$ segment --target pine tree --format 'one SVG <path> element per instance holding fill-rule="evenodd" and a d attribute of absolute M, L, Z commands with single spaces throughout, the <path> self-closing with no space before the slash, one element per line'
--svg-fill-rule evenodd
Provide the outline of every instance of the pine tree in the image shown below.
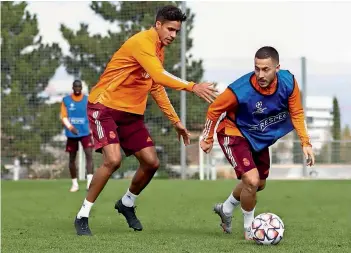
<path fill-rule="evenodd" d="M 2 156 L 9 158 L 25 156 L 30 160 L 46 160 L 50 158 L 41 147 L 45 144 L 51 141 L 53 135 L 58 134 L 61 128 L 60 124 L 52 123 L 58 121 L 58 115 L 59 105 L 45 105 L 45 98 L 40 95 L 47 86 L 49 81 L 53 76 L 60 63 L 61 55 L 61 48 L 56 44 L 49 45 L 42 43 L 42 39 L 39 35 L 38 25 L 36 15 L 31 15 L 26 9 L 27 4 L 24 2 L 1 2 L 1 81 L 2 85 L 1 94 L 1 106 L 2 108 L 1 119 Z"/>
<path fill-rule="evenodd" d="M 342 132 L 342 140 L 346 142 L 342 144 L 342 147 L 340 153 L 341 158 L 341 162 L 346 163 L 351 163 L 351 133 L 349 125 L 346 125 Z"/>
<path fill-rule="evenodd" d="M 335 163 L 340 163 L 340 146 L 341 128 L 340 115 L 340 111 L 337 98 L 335 96 L 333 99 L 333 123 L 332 132 L 333 142 L 334 140 L 332 147 L 332 162 Z"/>

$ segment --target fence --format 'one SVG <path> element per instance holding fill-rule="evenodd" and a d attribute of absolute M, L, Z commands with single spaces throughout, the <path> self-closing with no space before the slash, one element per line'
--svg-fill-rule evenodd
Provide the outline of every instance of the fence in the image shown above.
<path fill-rule="evenodd" d="M 158 7 L 163 6 L 165 2 L 131 2 L 105 3 L 97 2 L 89 3 L 92 13 L 88 19 L 95 19 L 88 25 L 82 25 L 76 30 L 64 24 L 57 31 L 65 42 L 58 45 L 48 44 L 35 40 L 38 35 L 38 23 L 42 22 L 39 15 L 36 21 L 30 12 L 26 18 L 27 3 L 2 2 L 1 53 L 1 68 L 2 74 L 1 105 L 2 109 L 1 122 L 1 169 L 3 178 L 12 178 L 14 168 L 20 168 L 18 178 L 68 178 L 68 154 L 64 151 L 66 140 L 59 117 L 60 103 L 63 96 L 71 93 L 72 81 L 76 78 L 83 80 L 84 89 L 87 93 L 94 85 L 109 59 L 125 40 L 136 32 L 150 27 L 154 21 L 154 15 Z M 184 149 L 184 161 L 181 157 L 181 147 L 172 126 L 153 101 L 149 99 L 145 116 L 145 122 L 154 140 L 161 163 L 157 176 L 170 178 L 199 178 L 199 167 L 207 168 L 211 162 L 216 166 L 217 176 L 222 177 L 220 165 L 226 166 L 219 152 L 200 162 L 198 140 L 202 130 L 208 105 L 192 94 L 186 94 L 185 101 L 180 92 L 167 89 L 168 95 L 177 112 L 186 120 L 187 128 L 191 131 L 192 144 Z M 187 31 L 185 40 L 178 38 L 171 46 L 166 49 L 165 68 L 176 76 L 186 75 L 187 79 L 198 82 L 204 80 L 216 82 L 220 90 L 241 75 L 253 69 L 253 57 L 241 58 L 220 57 L 202 59 L 201 55 L 193 56 L 190 51 L 194 45 L 191 31 L 194 25 L 194 14 L 188 8 L 187 13 L 189 20 L 185 23 Z M 281 56 L 281 67 L 289 69 L 295 74 L 298 81 L 306 90 L 305 98 L 311 95 L 330 95 L 346 86 L 342 83 L 334 83 L 333 75 L 343 76 L 342 80 L 350 80 L 348 68 L 341 64 L 328 64 L 307 60 L 305 66 L 299 58 L 292 59 Z M 350 171 L 350 141 L 331 142 L 323 140 L 317 158 L 317 168 L 339 166 Z M 283 140 L 272 147 L 272 174 L 276 171 L 283 171 L 285 167 L 300 169 L 302 158 L 295 158 L 300 156 L 296 148 L 290 148 L 294 140 Z M 121 169 L 114 174 L 114 178 L 130 177 L 139 165 L 134 157 L 124 158 Z M 102 36 L 95 36 L 88 28 L 93 27 L 96 17 L 97 22 L 113 23 L 114 28 L 109 32 L 96 30 Z M 349 92 L 338 92 L 337 96 L 347 107 L 341 107 L 342 116 L 351 115 L 347 105 Z M 94 154 L 95 167 L 100 166 L 102 158 L 100 154 Z M 84 172 L 84 158 L 80 156 L 80 170 Z M 340 163 L 335 163 L 335 154 L 340 154 Z M 281 153 L 282 148 L 278 145 L 283 145 L 285 152 Z M 114 15 L 110 15 L 110 10 L 114 10 Z M 327 124 L 324 128 L 329 131 Z M 322 69 L 323 73 L 317 71 Z"/>
<path fill-rule="evenodd" d="M 291 140 L 281 140 L 270 147 L 271 164 L 270 179 L 329 179 L 351 179 L 351 141 L 331 141 L 323 142 L 320 148 L 313 147 L 315 153 L 316 163 L 313 167 L 306 167 L 305 161 L 303 157 L 300 142 Z M 216 141 L 214 147 L 210 155 L 205 154 L 199 150 L 199 166 L 195 165 L 192 173 L 198 173 L 199 180 L 215 180 L 218 178 L 236 178 L 235 172 L 226 159 L 218 143 Z"/>
<path fill-rule="evenodd" d="M 275 179 L 295 179 L 308 178 L 331 179 L 351 179 L 351 140 L 347 141 L 328 141 L 323 143 L 320 148 L 314 148 L 316 159 L 315 167 L 307 168 L 303 166 L 303 157 L 300 142 L 292 140 L 280 140 L 270 148 L 271 162 L 271 167 L 270 178 Z M 57 141 L 55 147 L 46 145 L 45 150 L 55 156 L 54 163 L 42 163 L 29 161 L 26 157 L 21 157 L 12 161 L 8 160 L 3 167 L 2 172 L 2 177 L 7 179 L 18 178 L 68 178 L 68 154 L 64 151 L 65 141 Z M 236 178 L 234 171 L 226 159 L 217 142 L 215 142 L 212 152 L 208 155 L 200 150 L 198 143 L 192 144 L 186 148 L 187 161 L 186 178 L 205 180 L 214 180 L 220 178 Z M 165 178 L 181 178 L 182 172 L 180 164 L 172 164 L 167 161 L 167 154 L 162 147 L 157 146 L 157 150 L 162 164 L 157 176 Z M 137 163 L 133 157 L 123 159 L 122 168 L 113 175 L 114 178 L 125 178 L 132 177 L 137 166 Z M 94 154 L 94 161 L 95 166 L 101 164 L 101 154 Z M 84 179 L 84 162 L 82 162 L 82 166 L 80 170 Z M 80 160 L 84 161 L 83 156 L 81 156 Z M 19 171 L 16 173 L 16 165 Z"/>

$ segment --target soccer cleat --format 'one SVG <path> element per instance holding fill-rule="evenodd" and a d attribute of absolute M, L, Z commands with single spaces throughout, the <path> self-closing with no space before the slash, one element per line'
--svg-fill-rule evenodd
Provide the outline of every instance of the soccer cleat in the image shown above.
<path fill-rule="evenodd" d="M 115 205 L 115 209 L 126 218 L 127 224 L 128 222 L 129 227 L 134 229 L 134 231 L 142 231 L 143 228 L 138 218 L 136 217 L 135 212 L 135 207 L 128 207 L 124 206 L 121 199 L 117 201 Z"/>
<path fill-rule="evenodd" d="M 253 236 L 251 227 L 246 227 L 248 228 L 244 228 L 244 234 L 245 240 L 253 240 Z"/>
<path fill-rule="evenodd" d="M 77 192 L 79 190 L 79 186 L 77 185 L 72 185 L 70 189 L 70 192 Z"/>
<path fill-rule="evenodd" d="M 232 223 L 231 225 L 232 220 L 232 216 L 227 216 L 223 211 L 223 204 L 221 203 L 217 204 L 215 204 L 214 209 L 213 207 L 214 212 L 220 216 L 221 220 L 221 221 L 220 225 L 225 233 L 229 233 L 229 235 L 232 231 Z"/>
<path fill-rule="evenodd" d="M 79 220 L 76 216 L 74 224 L 76 229 L 77 235 L 81 235 L 92 236 L 92 234 L 90 230 L 88 222 L 88 218 L 86 217 L 81 217 Z"/>

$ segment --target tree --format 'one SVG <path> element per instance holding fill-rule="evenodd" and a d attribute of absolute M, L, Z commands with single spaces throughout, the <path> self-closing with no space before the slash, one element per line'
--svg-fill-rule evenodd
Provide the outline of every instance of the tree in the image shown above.
<path fill-rule="evenodd" d="M 317 164 L 326 164 L 331 162 L 330 157 L 331 159 L 331 148 L 330 143 L 327 142 L 322 145 L 319 151 L 315 156 L 315 160 L 319 163 Z"/>
<path fill-rule="evenodd" d="M 138 32 L 149 28 L 153 25 L 158 8 L 171 3 L 180 5 L 180 2 L 123 1 L 118 3 L 104 2 L 92 2 L 90 6 L 95 13 L 108 22 L 115 23 L 119 26 L 119 32 L 114 32 L 108 31 L 108 35 L 104 37 L 98 34 L 94 35 L 89 34 L 87 24 L 81 24 L 80 29 L 76 32 L 62 24 L 61 31 L 63 36 L 70 45 L 70 54 L 64 58 L 66 68 L 69 73 L 78 77 L 86 82 L 90 88 L 94 86 L 110 58 L 113 54 L 129 37 Z M 174 132 L 170 123 L 166 120 L 154 101 L 149 99 L 145 116 L 145 120 L 157 145 L 163 146 L 168 155 L 168 161 L 172 163 L 179 163 L 179 145 Z M 194 95 L 190 93 L 187 97 L 187 126 L 189 130 L 200 129 L 205 119 L 207 104 Z M 165 68 L 171 73 L 180 77 L 180 39 L 178 38 L 173 44 L 166 48 L 165 57 Z M 202 60 L 194 60 L 191 54 L 187 53 L 186 65 L 187 71 L 187 79 L 197 82 L 201 80 L 204 71 L 202 65 Z M 186 43 L 188 51 L 192 48 L 193 42 L 189 35 L 193 27 L 193 23 L 195 15 L 191 13 L 190 9 L 187 9 L 187 18 L 186 27 L 188 36 Z M 168 94 L 176 111 L 180 113 L 180 92 L 167 89 Z"/>
<path fill-rule="evenodd" d="M 61 129 L 60 124 L 51 123 L 57 121 L 59 106 L 45 104 L 45 98 L 39 95 L 46 87 L 60 63 L 61 53 L 60 47 L 56 44 L 49 45 L 42 43 L 42 38 L 38 34 L 38 25 L 36 15 L 31 15 L 26 9 L 27 4 L 24 2 L 1 2 L 1 81 L 2 85 L 1 94 L 1 101 L 2 111 L 1 118 L 2 122 L 1 126 L 2 152 L 4 157 L 26 156 L 30 160 L 40 160 L 49 158 L 45 152 L 41 148 L 42 145 L 50 141 L 53 135 L 57 134 Z"/>
<path fill-rule="evenodd" d="M 340 144 L 341 130 L 340 115 L 340 111 L 337 98 L 335 96 L 333 99 L 333 121 L 332 132 L 333 142 L 334 140 L 332 147 L 332 162 L 335 163 L 339 163 L 340 161 Z"/>
<path fill-rule="evenodd" d="M 346 163 L 351 163 L 351 133 L 349 125 L 346 125 L 342 132 L 342 140 L 347 142 L 343 143 L 342 148 L 340 152 L 341 160 L 341 162 Z"/>

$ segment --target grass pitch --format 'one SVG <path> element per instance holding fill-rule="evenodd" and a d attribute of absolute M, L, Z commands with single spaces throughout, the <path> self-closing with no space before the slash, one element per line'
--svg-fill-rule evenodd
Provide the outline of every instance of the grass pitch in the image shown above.
<path fill-rule="evenodd" d="M 56 181 L 2 181 L 1 246 L 3 252 L 166 252 L 286 252 L 351 252 L 351 181 L 268 181 L 266 189 L 258 194 L 257 214 L 264 212 L 273 212 L 281 217 L 286 227 L 285 236 L 278 246 L 259 246 L 252 242 L 244 241 L 242 229 L 243 218 L 240 210 L 235 210 L 233 221 L 233 234 L 223 234 L 219 225 L 219 217 L 212 212 L 213 203 L 225 201 L 236 182 L 230 180 L 220 181 L 201 181 L 153 180 L 137 200 L 137 214 L 145 229 L 141 232 L 134 232 L 129 229 L 122 215 L 117 215 L 114 209 L 114 204 L 126 191 L 130 181 L 111 179 L 91 211 L 90 226 L 94 237 L 80 237 L 76 235 L 73 224 L 74 218 L 85 196 L 85 182 L 81 182 L 81 191 L 69 194 L 70 180 L 58 180 Z"/>

